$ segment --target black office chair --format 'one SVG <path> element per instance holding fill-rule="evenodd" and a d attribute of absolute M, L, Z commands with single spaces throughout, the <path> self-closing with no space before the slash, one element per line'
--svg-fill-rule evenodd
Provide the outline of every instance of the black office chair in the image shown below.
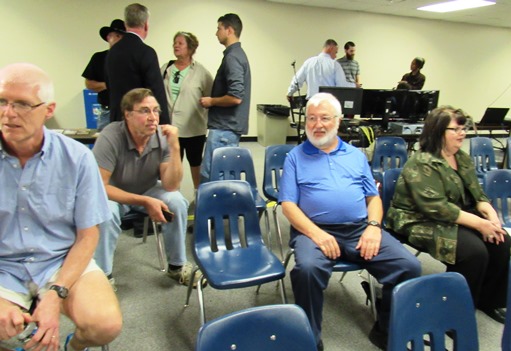
<path fill-rule="evenodd" d="M 291 123 L 291 127 L 297 130 L 297 134 L 298 144 L 302 143 L 305 133 L 304 134 L 305 118 L 305 109 L 307 101 L 305 95 L 301 95 L 299 96 L 292 96 L 290 103 L 291 119 L 292 119 Z"/>

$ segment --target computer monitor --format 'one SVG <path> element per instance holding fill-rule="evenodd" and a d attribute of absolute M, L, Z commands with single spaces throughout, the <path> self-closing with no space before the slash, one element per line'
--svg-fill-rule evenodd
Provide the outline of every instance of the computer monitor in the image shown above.
<path fill-rule="evenodd" d="M 408 105 L 410 109 L 408 114 L 408 118 L 412 121 L 419 121 L 424 120 L 429 113 L 438 106 L 439 94 L 439 90 L 410 90 L 409 93 L 410 104 Z"/>
<path fill-rule="evenodd" d="M 341 104 L 343 116 L 350 115 L 360 115 L 363 97 L 363 89 L 361 88 L 332 87 L 325 86 L 319 86 L 319 92 L 323 92 L 331 94 L 337 98 Z"/>
<path fill-rule="evenodd" d="M 386 107 L 386 92 L 389 90 L 377 89 L 363 89 L 363 95 L 361 111 L 361 117 L 371 118 L 373 117 L 377 118 L 381 118 L 385 115 Z"/>

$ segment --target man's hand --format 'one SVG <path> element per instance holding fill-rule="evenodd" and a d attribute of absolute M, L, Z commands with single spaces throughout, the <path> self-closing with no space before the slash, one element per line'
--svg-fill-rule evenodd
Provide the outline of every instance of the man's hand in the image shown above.
<path fill-rule="evenodd" d="M 174 144 L 179 145 L 179 141 L 178 128 L 172 125 L 160 125 L 162 133 L 166 138 L 169 146 L 174 145 Z"/>
<path fill-rule="evenodd" d="M 377 226 L 368 225 L 360 238 L 358 243 L 356 247 L 357 250 L 360 250 L 360 256 L 367 260 L 371 260 L 374 256 L 378 255 L 379 250 L 381 242 L 381 228 L 375 227 Z"/>
<path fill-rule="evenodd" d="M 212 98 L 210 97 L 201 97 L 199 101 L 202 107 L 207 108 L 211 108 L 209 107 L 213 106 L 212 104 Z"/>
<path fill-rule="evenodd" d="M 338 259 L 341 255 L 340 247 L 334 237 L 330 234 L 323 231 L 317 235 L 313 239 L 314 243 L 318 246 L 325 256 L 331 259 Z"/>
<path fill-rule="evenodd" d="M 55 291 L 50 290 L 44 294 L 44 295 L 38 304 L 33 314 L 32 319 L 38 324 L 38 329 L 36 333 L 26 345 L 24 349 L 36 351 L 44 350 L 51 351 L 59 351 L 59 328 L 61 304 L 61 299 Z"/>
<path fill-rule="evenodd" d="M 29 314 L 23 313 L 19 307 L 3 299 L 0 299 L 0 340 L 7 340 L 23 331 L 25 323 L 29 323 L 31 319 Z"/>
<path fill-rule="evenodd" d="M 156 198 L 148 197 L 147 196 L 145 203 L 144 207 L 145 207 L 148 214 L 153 221 L 157 222 L 168 223 L 163 215 L 162 210 L 169 211 L 169 210 L 166 204 L 162 201 Z"/>

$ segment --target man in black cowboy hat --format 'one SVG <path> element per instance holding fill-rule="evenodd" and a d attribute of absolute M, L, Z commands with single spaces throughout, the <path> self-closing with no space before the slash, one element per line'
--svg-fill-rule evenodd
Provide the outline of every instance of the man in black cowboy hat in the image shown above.
<path fill-rule="evenodd" d="M 148 33 L 149 10 L 143 5 L 135 3 L 125 7 L 125 16 L 126 32 L 122 40 L 111 49 L 107 56 L 105 67 L 107 85 L 110 95 L 110 121 L 120 121 L 124 119 L 120 104 L 123 97 L 128 91 L 137 88 L 143 88 L 150 89 L 154 95 L 162 111 L 159 117 L 160 124 L 170 124 L 166 94 L 156 52 L 153 48 L 143 42 Z"/>
<path fill-rule="evenodd" d="M 105 62 L 108 50 L 94 53 L 82 75 L 85 79 L 85 85 L 87 89 L 92 90 L 98 93 L 98 103 L 102 106 L 97 120 L 97 129 L 101 130 L 110 122 L 109 97 L 109 93 L 107 89 L 105 75 Z M 105 26 L 100 29 L 99 33 L 102 39 L 108 42 L 110 48 L 120 40 L 125 32 L 126 29 L 123 21 L 119 19 L 112 20 L 111 26 Z"/>

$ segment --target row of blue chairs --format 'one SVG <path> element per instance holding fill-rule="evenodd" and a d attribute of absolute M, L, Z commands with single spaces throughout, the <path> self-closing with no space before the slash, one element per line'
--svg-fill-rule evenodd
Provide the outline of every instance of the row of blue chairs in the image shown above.
<path fill-rule="evenodd" d="M 377 182 L 382 183 L 383 179 L 383 174 L 387 169 L 398 168 L 402 168 L 408 159 L 407 144 L 403 138 L 399 137 L 378 137 L 375 142 L 373 157 L 371 163 L 371 169 L 374 177 Z M 469 152 L 475 166 L 477 175 L 479 179 L 480 183 L 484 185 L 484 179 L 487 172 L 498 169 L 492 139 L 487 137 L 475 137 L 469 139 Z M 504 160 L 503 168 L 511 169 L 511 137 L 506 140 L 507 145 Z"/>
<path fill-rule="evenodd" d="M 447 272 L 424 276 L 406 281 L 395 287 L 392 296 L 392 305 L 389 328 L 388 350 L 424 350 L 427 345 L 434 351 L 446 350 L 447 339 L 452 339 L 453 351 L 479 350 L 477 328 L 473 304 L 468 286 L 463 276 L 454 272 Z M 316 350 L 315 340 L 308 320 L 303 310 L 299 306 L 288 304 L 255 307 L 231 313 L 208 322 L 201 327 L 197 335 L 196 351 L 240 350 L 249 351 L 312 351 Z M 511 351 L 511 323 L 506 323 L 502 340 L 502 350 Z M 508 293 L 508 301 L 511 300 L 511 284 Z M 511 320 L 511 313 L 509 307 L 507 320 Z"/>

